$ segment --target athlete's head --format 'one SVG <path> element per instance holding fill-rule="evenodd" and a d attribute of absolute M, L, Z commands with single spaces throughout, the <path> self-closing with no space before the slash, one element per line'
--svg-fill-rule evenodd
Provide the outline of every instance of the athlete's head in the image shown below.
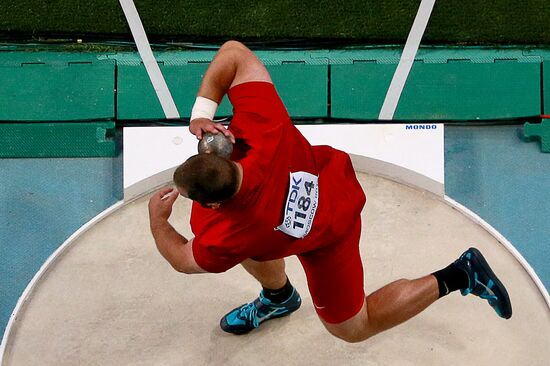
<path fill-rule="evenodd" d="M 180 194 L 193 200 L 205 207 L 217 208 L 220 203 L 232 197 L 237 192 L 238 184 L 238 170 L 236 164 L 229 160 L 213 154 L 198 154 L 190 158 L 178 167 L 174 173 L 173 180 Z"/>

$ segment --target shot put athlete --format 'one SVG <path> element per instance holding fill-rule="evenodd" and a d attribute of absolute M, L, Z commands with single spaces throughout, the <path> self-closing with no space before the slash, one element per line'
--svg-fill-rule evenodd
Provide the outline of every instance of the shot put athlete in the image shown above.
<path fill-rule="evenodd" d="M 224 134 L 234 143 L 234 149 L 229 159 L 211 154 L 200 154 L 187 159 L 174 173 L 175 190 L 164 188 L 152 196 L 149 203 L 150 226 L 159 251 L 176 270 L 184 273 L 221 272 L 240 264 L 263 286 L 257 298 L 228 312 L 219 323 L 224 331 L 236 334 L 246 333 L 258 327 L 267 320 L 288 315 L 300 307 L 302 300 L 285 273 L 284 257 L 296 255 L 304 268 L 313 303 L 320 319 L 330 334 L 349 342 L 359 342 L 410 319 L 441 297 L 459 289 L 463 295 L 471 294 L 487 300 L 499 316 L 510 319 L 512 312 L 511 304 L 506 290 L 477 249 L 469 248 L 455 261 L 445 268 L 415 280 L 399 279 L 366 296 L 364 292 L 363 271 L 359 248 L 361 228 L 361 212 L 365 203 L 365 196 L 357 180 L 348 154 L 326 146 L 311 146 L 292 123 L 264 65 L 241 43 L 230 41 L 223 45 L 211 63 L 203 79 L 192 114 L 190 130 L 199 140 L 206 132 Z M 167 222 L 178 194 L 192 199 L 191 226 L 196 237 L 187 240 Z M 234 108 L 234 115 L 229 129 L 212 121 L 217 106 L 226 92 Z"/>

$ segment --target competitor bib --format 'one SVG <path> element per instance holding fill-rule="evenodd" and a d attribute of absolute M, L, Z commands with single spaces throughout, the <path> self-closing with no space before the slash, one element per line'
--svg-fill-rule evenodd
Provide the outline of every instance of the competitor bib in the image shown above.
<path fill-rule="evenodd" d="M 284 208 L 284 216 L 282 224 L 275 228 L 288 235 L 297 238 L 303 238 L 308 234 L 312 226 L 318 204 L 318 177 L 306 172 L 300 171 L 298 172 L 290 173 L 289 191 Z"/>

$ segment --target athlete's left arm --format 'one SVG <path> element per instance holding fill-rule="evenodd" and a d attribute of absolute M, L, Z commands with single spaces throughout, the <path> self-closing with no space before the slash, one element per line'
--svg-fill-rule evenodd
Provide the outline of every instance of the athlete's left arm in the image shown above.
<path fill-rule="evenodd" d="M 173 268 L 179 272 L 188 274 L 197 273 L 205 273 L 206 271 L 199 267 L 194 258 L 192 248 L 193 239 L 189 240 L 182 235 L 178 233 L 168 221 L 172 211 L 172 207 L 178 196 L 178 191 L 171 188 L 165 188 L 160 190 L 151 197 L 149 204 L 150 227 L 157 247 L 162 256 L 171 264 Z"/>

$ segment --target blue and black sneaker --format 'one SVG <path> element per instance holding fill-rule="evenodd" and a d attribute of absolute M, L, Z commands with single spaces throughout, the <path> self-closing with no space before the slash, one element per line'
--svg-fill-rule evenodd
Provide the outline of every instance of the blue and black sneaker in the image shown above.
<path fill-rule="evenodd" d="M 484 257 L 477 248 L 470 248 L 460 256 L 460 258 L 454 262 L 456 266 L 463 270 L 467 273 L 469 281 L 469 286 L 465 289 L 460 290 L 463 296 L 472 294 L 488 301 L 488 302 L 500 317 L 508 319 L 512 316 L 512 307 L 507 290 L 491 269 Z"/>
<path fill-rule="evenodd" d="M 252 302 L 241 306 L 234 309 L 223 317 L 220 322 L 220 326 L 224 331 L 235 334 L 245 334 L 258 327 L 263 322 L 272 319 L 286 316 L 299 309 L 301 305 L 301 299 L 299 294 L 294 288 L 292 294 L 287 301 L 280 303 L 273 303 L 268 299 L 264 297 L 263 291 L 261 291 L 259 297 Z"/>

